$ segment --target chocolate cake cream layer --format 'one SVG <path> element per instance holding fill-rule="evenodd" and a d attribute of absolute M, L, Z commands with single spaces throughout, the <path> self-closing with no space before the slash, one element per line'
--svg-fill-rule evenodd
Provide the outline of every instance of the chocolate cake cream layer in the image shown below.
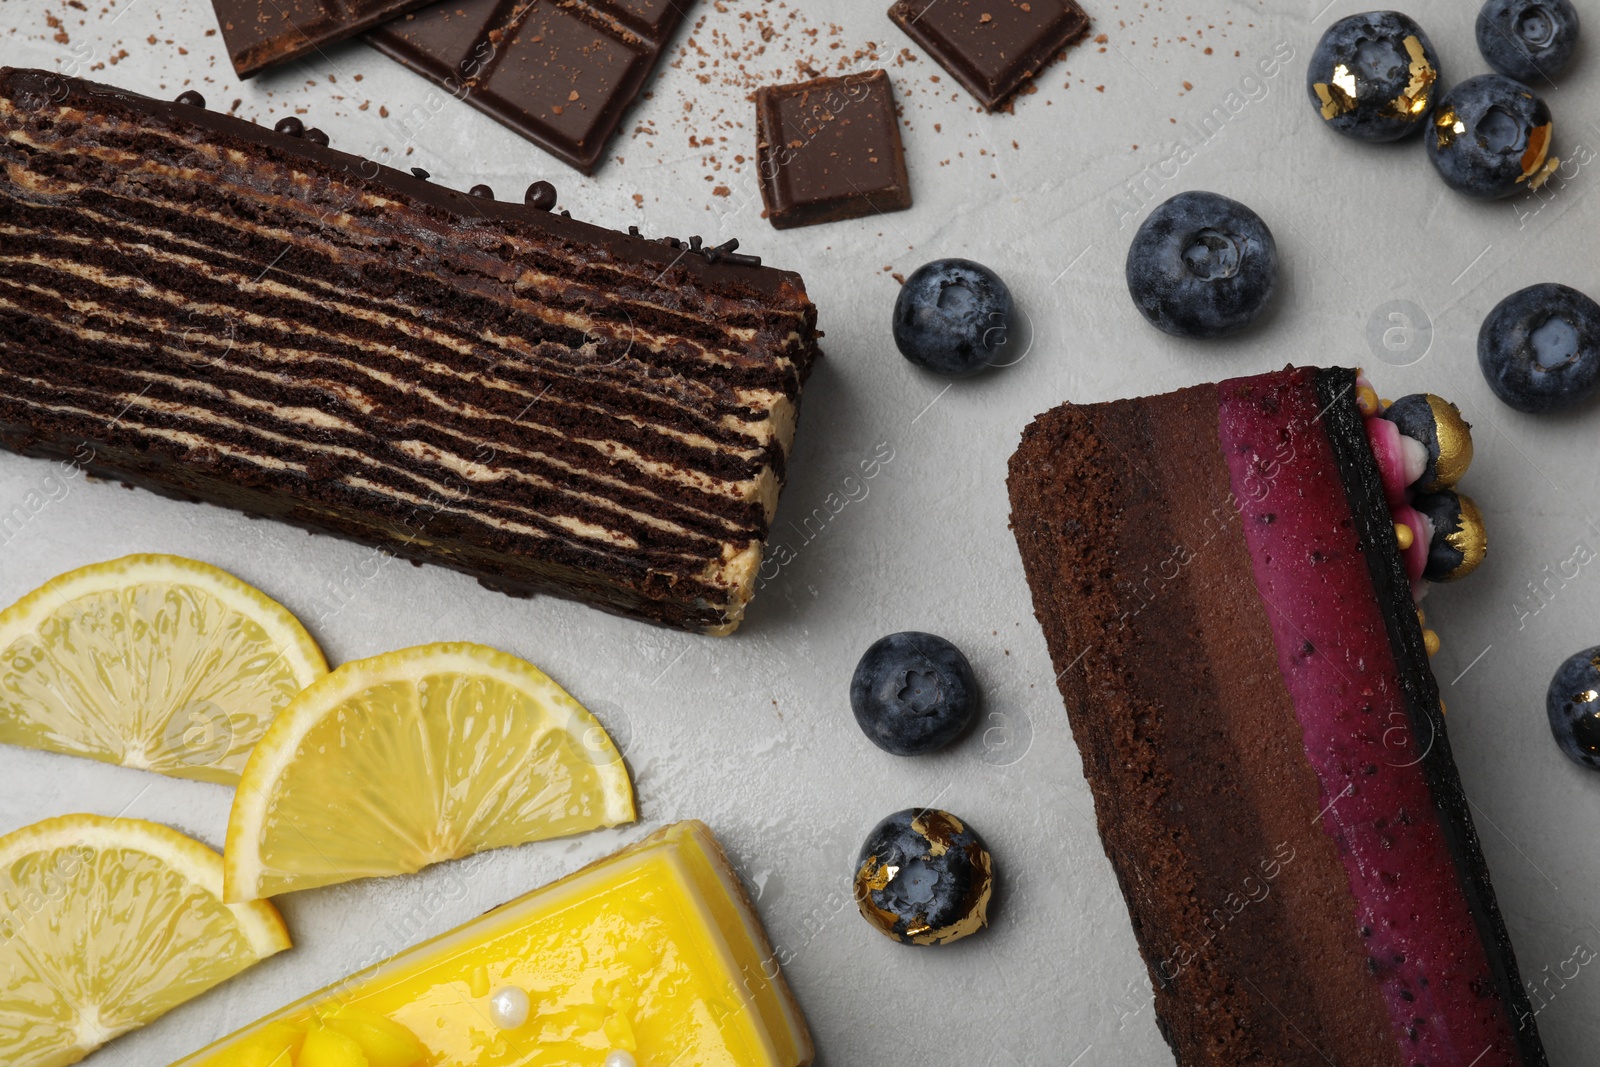
<path fill-rule="evenodd" d="M 1429 542 L 1482 538 L 1472 530 L 1430 528 L 1409 501 L 1444 464 L 1424 444 L 1404 445 L 1365 381 L 1349 370 L 1291 370 L 1148 398 L 1054 409 L 1029 426 L 1009 468 L 1013 527 L 1095 803 L 1098 827 L 1153 983 L 1157 1020 L 1180 1065 L 1333 1064 L 1367 1067 L 1533 1067 L 1546 1061 L 1453 760 L 1416 596 Z"/>
<path fill-rule="evenodd" d="M 177 497 L 218 503 L 370 543 L 412 559 L 452 566 L 510 594 L 554 593 L 674 627 L 723 634 L 737 628 L 752 593 L 819 334 L 802 279 L 734 250 L 610 231 L 556 214 L 548 183 L 531 185 L 524 205 L 500 202 L 483 186 L 466 195 L 326 147 L 326 138 L 287 119 L 276 132 L 206 110 L 195 93 L 173 104 L 46 72 L 0 68 L 0 443 L 27 455 L 91 458 L 89 471 Z"/>

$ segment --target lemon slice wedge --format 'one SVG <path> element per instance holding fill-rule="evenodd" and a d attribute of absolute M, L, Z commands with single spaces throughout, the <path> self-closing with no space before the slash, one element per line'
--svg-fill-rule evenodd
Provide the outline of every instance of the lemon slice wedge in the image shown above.
<path fill-rule="evenodd" d="M 533 664 L 483 645 L 457 643 L 420 646 L 346 664 L 302 692 L 279 716 L 253 751 L 235 794 L 225 845 L 226 900 L 243 901 L 361 878 L 414 872 L 430 864 L 487 850 L 632 822 L 636 818 L 631 782 L 622 758 L 596 718 Z"/>
<path fill-rule="evenodd" d="M 0 742 L 90 758 L 179 777 L 235 784 L 251 749 L 273 719 L 302 688 L 328 673 L 321 651 L 293 615 L 258 590 L 207 564 L 170 555 L 136 555 L 79 569 L 57 577 L 0 613 Z"/>
<path fill-rule="evenodd" d="M 0 838 L 0 1061 L 11 1067 L 56 1067 L 74 1063 L 116 1036 L 143 1025 L 267 957 L 291 946 L 278 912 L 264 901 L 230 906 L 222 903 L 223 859 L 206 846 L 164 826 L 135 819 L 72 815 L 40 822 Z"/>

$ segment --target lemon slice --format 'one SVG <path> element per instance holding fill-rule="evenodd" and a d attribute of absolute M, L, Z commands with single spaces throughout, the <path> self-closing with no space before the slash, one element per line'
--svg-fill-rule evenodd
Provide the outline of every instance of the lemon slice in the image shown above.
<path fill-rule="evenodd" d="M 223 861 L 213 850 L 165 826 L 134 819 L 72 815 L 40 822 L 0 838 L 0 1062 L 12 1067 L 56 1067 L 74 1063 L 116 1036 L 143 1025 L 265 958 L 291 946 L 277 910 L 265 902 L 231 905 L 222 903 Z"/>
<path fill-rule="evenodd" d="M 251 749 L 272 720 L 302 688 L 328 673 L 321 651 L 293 615 L 258 590 L 207 564 L 170 555 L 137 555 L 78 569 L 51 580 L 0 614 L 0 742 L 85 757 L 179 777 L 235 784 Z"/>
<path fill-rule="evenodd" d="M 635 816 L 632 786 L 621 756 L 595 717 L 533 664 L 485 646 L 459 643 L 421 646 L 346 664 L 302 692 L 279 716 L 251 754 L 235 795 L 225 846 L 226 900 L 243 901 L 365 877 L 413 872 L 429 864 L 486 850 L 632 822 Z"/>

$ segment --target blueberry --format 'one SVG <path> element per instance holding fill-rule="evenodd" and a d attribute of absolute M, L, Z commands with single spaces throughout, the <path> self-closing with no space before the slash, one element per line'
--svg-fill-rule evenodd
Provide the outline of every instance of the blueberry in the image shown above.
<path fill-rule="evenodd" d="M 1506 76 L 1491 74 L 1475 77 L 1451 88 L 1437 102 L 1430 133 L 1424 140 L 1430 159 L 1446 183 L 1457 192 L 1478 199 L 1499 199 L 1525 189 L 1539 189 L 1560 162 L 1551 155 L 1552 115 L 1543 100 L 1528 87 Z"/>
<path fill-rule="evenodd" d="M 1561 751 L 1572 760 L 1587 768 L 1600 770 L 1600 646 L 1576 653 L 1561 664 L 1552 679 L 1547 695 L 1547 714 L 1552 732 Z"/>
<path fill-rule="evenodd" d="M 859 726 L 873 743 L 892 754 L 908 756 L 930 753 L 947 746 L 969 727 L 978 711 L 979 689 L 969 662 L 956 646 L 941 637 L 921 632 L 901 632 L 879 639 L 863 654 L 855 670 L 850 687 L 850 703 Z"/>
<path fill-rule="evenodd" d="M 1439 62 L 1430 40 L 1414 20 L 1396 11 L 1376 11 L 1347 17 L 1328 27 L 1313 54 L 1307 76 L 1308 95 L 1327 125 L 1341 134 L 1371 142 L 1390 142 L 1414 133 L 1424 126 L 1439 77 Z"/>
<path fill-rule="evenodd" d="M 872 830 L 858 855 L 854 880 L 855 897 L 863 918 L 887 936 L 908 945 L 941 945 L 958 940 L 986 927 L 994 879 L 992 857 L 980 837 L 955 816 L 941 810 L 911 808 L 888 816 Z"/>
<path fill-rule="evenodd" d="M 1532 85 L 1554 79 L 1567 65 L 1576 47 L 1581 19 L 1570 0 L 1487 0 L 1477 17 L 1476 34 L 1479 49 L 1492 68 L 1504 75 Z"/>
<path fill-rule="evenodd" d="M 1395 424 L 1400 433 L 1422 444 L 1427 453 L 1426 465 L 1413 487 L 1422 492 L 1435 492 L 1455 485 L 1467 471 L 1474 457 L 1474 446 L 1470 427 L 1456 405 L 1434 394 L 1410 394 L 1392 402 L 1383 410 L 1382 418 Z"/>
<path fill-rule="evenodd" d="M 1005 283 L 988 267 L 963 259 L 941 259 L 923 265 L 903 283 L 893 313 L 893 335 L 900 352 L 910 362 L 941 375 L 960 378 L 977 374 L 996 362 L 1005 363 L 999 356 L 1008 342 L 1014 319 L 1014 301 Z"/>
<path fill-rule="evenodd" d="M 1483 564 L 1487 551 L 1487 536 L 1481 512 L 1470 497 L 1449 488 L 1427 493 L 1420 493 L 1413 498 L 1411 506 L 1428 521 L 1431 532 L 1423 578 L 1432 582 L 1451 582 L 1465 577 Z"/>
<path fill-rule="evenodd" d="M 1544 283 L 1521 290 L 1499 303 L 1484 321 L 1478 336 L 1478 365 L 1493 392 L 1510 407 L 1523 412 L 1537 414 L 1569 409 L 1591 399 L 1600 384 L 1600 305 L 1582 293 L 1565 285 Z"/>
<path fill-rule="evenodd" d="M 1126 277 L 1135 305 L 1155 327 L 1175 336 L 1193 338 L 1214 338 L 1236 333 L 1254 321 L 1267 306 L 1275 290 L 1278 266 L 1275 240 L 1265 222 L 1247 206 L 1214 193 L 1195 191 L 1178 194 L 1155 209 L 1136 233 L 1127 257 Z"/>

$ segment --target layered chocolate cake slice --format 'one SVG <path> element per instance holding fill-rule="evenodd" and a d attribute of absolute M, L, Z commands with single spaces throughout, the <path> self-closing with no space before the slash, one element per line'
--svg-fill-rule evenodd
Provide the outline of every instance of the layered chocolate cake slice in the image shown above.
<path fill-rule="evenodd" d="M 622 614 L 713 634 L 733 631 L 749 601 L 791 446 L 803 383 L 817 354 L 815 314 L 801 279 L 734 250 L 612 232 L 553 213 L 553 189 L 535 182 L 522 205 L 499 202 L 485 186 L 465 195 L 326 147 L 327 138 L 289 118 L 273 131 L 209 111 L 193 92 L 171 104 L 42 71 L 0 69 L 0 442 L 24 454 L 75 458 L 94 472 L 175 496 L 219 503 L 368 542 L 404 556 L 454 567 L 508 593 L 561 593 Z"/>
<path fill-rule="evenodd" d="M 1029 427 L 1009 469 L 1014 530 L 1097 808 L 1098 825 L 1152 978 L 1159 1024 L 1181 1065 L 1334 1064 L 1368 1067 L 1532 1067 L 1546 1062 L 1455 768 L 1428 654 L 1438 639 L 1423 627 L 1416 599 L 1430 580 L 1460 576 L 1483 558 L 1482 530 L 1470 501 L 1448 488 L 1470 459 L 1470 439 L 1454 408 L 1433 396 L 1408 397 L 1386 408 L 1351 370 L 1296 369 L 1149 398 L 1053 410 Z"/>

